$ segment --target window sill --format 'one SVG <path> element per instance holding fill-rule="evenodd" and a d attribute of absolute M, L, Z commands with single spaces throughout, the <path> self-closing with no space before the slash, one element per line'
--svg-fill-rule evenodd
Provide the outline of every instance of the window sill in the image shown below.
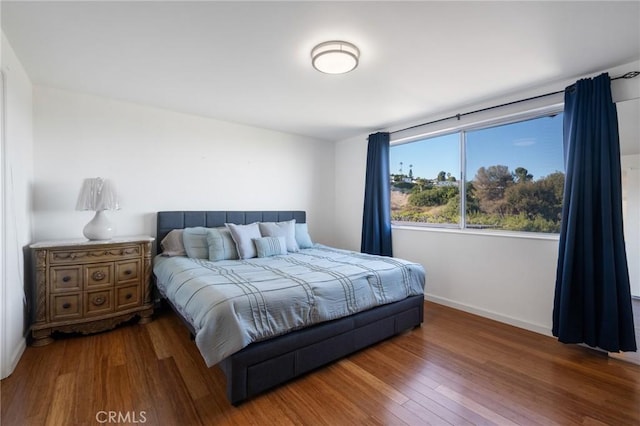
<path fill-rule="evenodd" d="M 399 224 L 392 224 L 392 230 L 401 230 L 427 232 L 446 233 L 469 235 L 486 236 L 490 237 L 511 238 L 528 239 L 554 241 L 559 241 L 559 234 L 527 232 L 522 232 L 499 230 L 492 230 L 462 229 L 443 226 L 427 226 Z"/>

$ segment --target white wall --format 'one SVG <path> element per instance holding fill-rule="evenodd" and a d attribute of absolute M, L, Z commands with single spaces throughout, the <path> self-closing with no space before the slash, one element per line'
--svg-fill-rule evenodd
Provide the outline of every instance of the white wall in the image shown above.
<path fill-rule="evenodd" d="M 155 235 L 155 212 L 162 210 L 265 210 L 292 209 L 307 210 L 311 236 L 317 241 L 331 243 L 333 230 L 334 146 L 329 142 L 240 125 L 82 94 L 41 87 L 34 87 L 35 167 L 34 240 L 65 238 L 82 238 L 82 229 L 94 213 L 73 211 L 83 178 L 99 176 L 114 180 L 121 202 L 121 210 L 108 213 L 116 225 L 116 235 L 148 234 Z"/>
<path fill-rule="evenodd" d="M 640 154 L 622 156 L 621 164 L 623 171 L 623 213 L 625 237 L 632 296 L 640 297 Z M 636 325 L 640 328 L 640 324 Z"/>
<path fill-rule="evenodd" d="M 8 376 L 14 369 L 25 347 L 24 332 L 26 328 L 25 320 L 24 287 L 24 263 L 23 248 L 31 242 L 32 229 L 31 222 L 31 207 L 33 176 L 32 98 L 32 84 L 4 34 L 1 34 L 1 66 L 4 79 L 2 112 L 3 116 L 2 163 L 0 178 L 2 197 L 2 205 L 0 216 L 2 220 L 0 273 L 2 281 L 0 285 L 0 321 L 0 374 L 2 378 Z"/>
<path fill-rule="evenodd" d="M 531 237 L 533 238 L 485 234 L 481 232 L 431 229 L 427 230 L 393 227 L 393 255 L 420 262 L 427 270 L 426 298 L 441 303 L 544 334 L 551 334 L 558 242 L 556 238 Z M 367 142 L 367 134 L 336 143 L 336 244 L 343 247 L 358 250 L 360 246 Z M 461 107 L 459 111 L 444 111 L 440 116 L 426 117 L 422 122 L 562 89 L 582 76 L 577 76 L 574 80 L 558 82 L 507 97 L 491 100 L 482 104 Z M 612 83 L 615 101 L 639 98 L 640 78 Z M 624 72 L 639 69 L 640 63 L 636 62 L 609 70 L 611 76 L 616 76 Z M 440 127 L 450 125 L 443 122 Z M 409 126 L 419 123 L 405 123 Z"/>
<path fill-rule="evenodd" d="M 639 120 L 640 114 L 640 98 L 618 102 L 617 107 L 618 112 L 621 147 L 621 157 L 623 192 L 623 214 L 628 262 L 631 285 L 633 295 L 640 297 L 640 124 Z M 640 324 L 636 325 L 640 332 Z"/>
<path fill-rule="evenodd" d="M 640 298 L 640 154 L 622 155 L 621 162 L 623 174 L 623 209 L 625 238 L 632 296 Z M 614 357 L 638 364 L 640 364 L 640 351 L 609 354 Z M 640 345 L 640 305 L 639 301 L 634 301 L 634 320 L 636 341 Z M 637 104 L 634 108 L 634 114 L 635 135 L 632 141 L 635 145 L 635 152 L 640 152 L 640 125 L 637 120 L 638 114 Z M 621 140 L 630 134 L 621 131 Z"/>

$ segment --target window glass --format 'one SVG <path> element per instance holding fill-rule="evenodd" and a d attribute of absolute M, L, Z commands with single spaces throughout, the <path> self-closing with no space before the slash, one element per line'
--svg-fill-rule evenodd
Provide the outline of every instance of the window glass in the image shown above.
<path fill-rule="evenodd" d="M 392 145 L 390 150 L 391 208 L 393 222 L 481 229 L 556 233 L 560 231 L 564 177 L 562 142 L 563 113 L 531 119 L 433 137 L 398 145 Z M 465 187 L 465 198 L 461 199 L 460 190 Z M 459 166 L 464 163 L 465 167 L 463 175 Z M 463 203 L 465 215 L 461 215 Z"/>
<path fill-rule="evenodd" d="M 435 224 L 460 224 L 460 204 L 459 189 L 460 167 L 460 134 L 456 133 L 399 145 L 392 146 L 390 151 L 391 207 L 392 220 L 398 222 L 407 222 Z"/>
<path fill-rule="evenodd" d="M 558 233 L 560 229 L 564 180 L 562 142 L 562 114 L 545 117 L 466 132 L 466 172 L 468 190 L 466 196 L 466 226 L 470 228 L 484 228 L 508 230 Z"/>

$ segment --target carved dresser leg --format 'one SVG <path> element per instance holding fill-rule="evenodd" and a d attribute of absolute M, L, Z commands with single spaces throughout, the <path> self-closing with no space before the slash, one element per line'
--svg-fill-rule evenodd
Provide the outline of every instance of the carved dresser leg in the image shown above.
<path fill-rule="evenodd" d="M 42 329 L 40 330 L 33 330 L 32 333 L 33 340 L 31 345 L 35 347 L 44 346 L 50 344 L 55 340 L 51 336 L 52 329 Z"/>

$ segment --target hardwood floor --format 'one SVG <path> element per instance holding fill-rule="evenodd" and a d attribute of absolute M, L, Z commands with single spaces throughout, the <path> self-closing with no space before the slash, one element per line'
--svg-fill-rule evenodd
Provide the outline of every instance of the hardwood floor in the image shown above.
<path fill-rule="evenodd" d="M 402 425 L 537 424 L 625 425 L 640 424 L 640 366 L 609 358 L 603 354 L 583 347 L 563 345 L 550 338 L 427 302 L 423 326 L 355 354 L 235 407 L 228 403 L 224 394 L 225 378 L 217 367 L 207 369 L 196 347 L 178 318 L 171 311 L 161 311 L 150 324 L 124 326 L 112 331 L 90 336 L 64 337 L 45 347 L 28 347 L 15 372 L 1 383 L 1 419 L 3 425 L 83 425 L 106 424 L 195 425 L 251 424 L 260 425 L 308 424 L 313 425 Z"/>

